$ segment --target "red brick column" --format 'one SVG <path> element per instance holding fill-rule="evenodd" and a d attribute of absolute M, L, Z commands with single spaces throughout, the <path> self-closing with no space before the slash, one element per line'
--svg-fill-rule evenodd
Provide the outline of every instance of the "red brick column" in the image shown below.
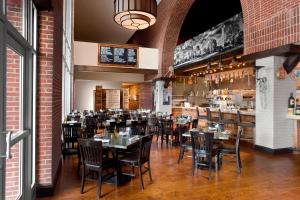
<path fill-rule="evenodd" d="M 38 36 L 39 40 L 38 47 L 38 69 L 37 73 L 38 77 L 37 120 L 37 184 L 37 196 L 51 195 L 53 193 L 57 177 L 58 176 L 61 164 L 61 129 L 62 107 L 62 62 L 63 12 L 62 7 L 63 1 L 58 0 L 56 1 L 52 1 L 53 11 L 43 11 L 39 12 L 38 25 Z"/>
<path fill-rule="evenodd" d="M 40 185 L 52 185 L 52 147 L 53 149 L 52 140 L 53 135 L 52 131 L 53 125 L 52 119 L 53 109 L 52 111 L 53 103 L 52 95 L 53 89 L 53 44 L 54 22 L 53 12 L 44 11 L 39 13 L 39 18 L 38 22 L 39 26 L 39 41 L 38 70 L 38 83 L 37 116 L 38 116 L 37 123 L 37 141 L 38 145 L 37 150 L 37 169 L 36 173 L 37 179 L 37 183 Z"/>
<path fill-rule="evenodd" d="M 145 109 L 153 109 L 153 96 L 152 92 L 153 88 L 152 86 L 152 82 L 146 82 L 144 83 L 140 83 L 139 86 L 139 107 Z"/>

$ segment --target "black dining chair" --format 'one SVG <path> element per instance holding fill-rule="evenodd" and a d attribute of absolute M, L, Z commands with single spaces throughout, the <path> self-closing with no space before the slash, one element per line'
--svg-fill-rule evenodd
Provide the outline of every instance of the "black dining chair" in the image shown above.
<path fill-rule="evenodd" d="M 142 119 L 144 120 L 138 121 L 137 127 L 140 135 L 146 135 L 147 124 L 147 120 L 146 120 Z"/>
<path fill-rule="evenodd" d="M 210 108 L 206 108 L 207 118 L 208 124 L 211 124 L 219 121 L 219 118 L 218 117 L 214 117 L 211 112 Z"/>
<path fill-rule="evenodd" d="M 121 121 L 117 123 L 116 124 L 117 131 L 125 130 L 126 128 L 126 121 Z"/>
<path fill-rule="evenodd" d="M 158 129 L 157 131 L 158 127 L 158 124 L 156 116 L 149 116 L 148 120 L 147 121 L 147 134 L 153 134 L 157 135 L 158 133 Z"/>
<path fill-rule="evenodd" d="M 167 145 L 169 144 L 169 138 L 170 136 L 173 137 L 174 130 L 173 127 L 173 120 L 171 119 L 163 119 L 161 122 L 162 130 L 160 134 L 161 138 L 161 145 L 163 145 L 163 141 L 165 140 Z"/>
<path fill-rule="evenodd" d="M 143 176 L 147 171 L 149 173 L 149 177 L 151 182 L 152 182 L 152 178 L 150 164 L 150 157 L 151 147 L 153 135 L 151 135 L 153 134 L 142 137 L 140 141 L 138 151 L 134 153 L 128 155 L 120 159 L 121 164 L 126 165 L 124 164 L 129 164 L 130 166 L 130 173 L 123 172 L 123 174 L 133 177 L 135 176 L 134 170 L 134 166 L 139 168 L 139 172 L 141 188 L 144 189 L 144 185 Z M 147 166 L 143 165 L 147 164 Z"/>
<path fill-rule="evenodd" d="M 68 124 L 63 123 L 61 127 L 62 127 L 62 139 L 61 150 L 64 159 L 67 154 L 73 154 L 77 153 L 77 144 L 78 140 L 77 140 L 80 135 L 80 131 L 81 125 L 80 123 Z"/>
<path fill-rule="evenodd" d="M 80 191 L 82 195 L 84 193 L 84 189 L 85 181 L 86 180 L 89 173 L 96 172 L 98 173 L 97 186 L 97 197 L 100 198 L 101 196 L 101 190 L 102 182 L 108 180 L 113 177 L 114 177 L 114 165 L 113 159 L 107 157 L 103 157 L 103 152 L 102 143 L 101 141 L 97 141 L 90 139 L 78 139 L 81 157 L 81 158 L 83 165 L 81 184 L 81 188 Z M 88 180 L 92 180 L 94 179 L 90 179 Z"/>
<path fill-rule="evenodd" d="M 220 109 L 218 109 L 218 123 L 224 124 L 225 125 L 229 125 L 233 126 L 233 130 L 234 129 L 234 125 L 236 124 L 234 120 L 235 119 L 225 118 L 224 118 L 222 113 Z"/>
<path fill-rule="evenodd" d="M 219 147 L 218 152 L 218 156 L 220 165 L 222 165 L 223 160 L 223 156 L 226 155 L 231 155 L 235 156 L 235 160 L 238 173 L 241 173 L 242 163 L 241 164 L 240 151 L 240 140 L 242 131 L 243 130 L 239 129 L 235 138 L 235 143 L 234 145 L 224 144 L 223 143 L 221 147 Z"/>
<path fill-rule="evenodd" d="M 84 131 L 87 137 L 90 138 L 88 137 L 93 137 L 95 134 L 97 130 L 97 119 L 93 117 L 87 116 L 86 115 L 85 122 L 86 127 Z"/>
<path fill-rule="evenodd" d="M 182 134 L 186 132 L 188 132 L 188 130 L 182 130 L 180 131 L 179 132 L 179 138 L 180 150 L 178 159 L 177 163 L 178 161 L 178 165 L 179 163 L 183 158 L 186 151 L 188 150 L 192 150 L 192 144 L 191 137 L 184 137 Z M 197 117 L 197 119 L 193 119 L 192 122 L 192 129 L 194 129 L 198 128 L 198 124 L 199 120 Z"/>
<path fill-rule="evenodd" d="M 240 134 L 241 140 L 248 141 L 252 142 L 254 140 L 253 136 L 248 136 L 244 134 L 244 129 L 246 128 L 250 128 L 254 129 L 255 127 L 255 122 L 242 122 L 242 120 L 241 116 L 240 111 L 237 111 L 237 120 L 238 132 L 240 132 Z"/>
<path fill-rule="evenodd" d="M 211 173 L 212 169 L 213 159 L 218 154 L 217 150 L 213 148 L 213 143 L 214 133 L 210 132 L 205 132 L 191 131 L 192 147 L 192 174 L 194 177 L 195 171 L 195 169 L 199 167 L 208 167 L 209 173 L 209 177 L 208 175 L 209 181 L 211 178 Z"/>

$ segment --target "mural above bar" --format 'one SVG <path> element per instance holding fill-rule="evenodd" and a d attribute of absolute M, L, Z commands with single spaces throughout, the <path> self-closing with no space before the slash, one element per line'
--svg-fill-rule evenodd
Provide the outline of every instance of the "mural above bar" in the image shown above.
<path fill-rule="evenodd" d="M 175 68 L 188 65 L 192 63 L 198 62 L 214 55 L 217 55 L 224 52 L 240 48 L 243 46 L 243 24 L 241 12 L 231 18 L 221 23 L 205 32 L 200 34 L 185 42 L 177 46 L 174 51 L 174 64 L 173 64 Z"/>

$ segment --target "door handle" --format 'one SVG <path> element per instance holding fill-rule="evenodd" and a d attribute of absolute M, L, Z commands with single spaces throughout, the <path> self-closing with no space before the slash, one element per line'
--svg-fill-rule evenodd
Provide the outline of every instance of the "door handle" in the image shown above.
<path fill-rule="evenodd" d="M 6 149 L 6 153 L 4 155 L 0 155 L 0 159 L 1 158 L 11 159 L 12 158 L 10 144 L 11 140 L 11 136 L 12 132 L 10 130 L 8 133 L 7 131 L 6 138 L 6 143 L 5 145 Z"/>

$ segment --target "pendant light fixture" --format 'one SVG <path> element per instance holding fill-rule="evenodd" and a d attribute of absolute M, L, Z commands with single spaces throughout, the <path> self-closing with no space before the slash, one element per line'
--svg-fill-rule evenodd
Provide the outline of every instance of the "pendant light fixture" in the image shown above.
<path fill-rule="evenodd" d="M 157 4 L 156 0 L 114 0 L 114 18 L 115 22 L 125 28 L 135 30 L 140 30 L 145 29 L 151 26 L 156 22 L 157 10 Z"/>

